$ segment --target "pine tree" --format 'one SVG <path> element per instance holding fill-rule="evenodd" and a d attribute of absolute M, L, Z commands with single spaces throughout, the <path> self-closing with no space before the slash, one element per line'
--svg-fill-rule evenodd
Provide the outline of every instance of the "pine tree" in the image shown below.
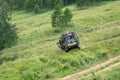
<path fill-rule="evenodd" d="M 40 9 L 37 3 L 34 7 L 34 13 L 37 14 L 40 12 Z"/>
<path fill-rule="evenodd" d="M 32 2 L 29 0 L 25 0 L 24 5 L 24 9 L 26 10 L 30 10 L 32 5 L 30 3 Z"/>
<path fill-rule="evenodd" d="M 51 17 L 52 22 L 50 23 L 52 23 L 52 27 L 56 27 L 59 28 L 67 26 L 68 24 L 71 20 L 73 16 L 72 12 L 67 8 L 68 9 L 65 9 L 64 13 L 62 10 L 62 6 L 59 4 L 57 4 L 56 8 L 55 6 L 55 11 L 53 13 Z"/>
<path fill-rule="evenodd" d="M 56 8 L 57 5 L 60 5 L 58 6 L 62 8 L 63 6 L 63 0 L 53 0 L 50 2 L 52 2 L 54 7 Z"/>
<path fill-rule="evenodd" d="M 9 22 L 11 13 L 10 14 L 10 10 L 7 2 L 3 0 L 0 0 L 0 50 L 5 48 L 8 47 L 12 46 L 15 42 L 17 37 L 15 30 L 15 29 L 10 26 Z"/>
<path fill-rule="evenodd" d="M 55 10 L 52 15 L 51 18 L 52 22 L 51 22 L 53 27 L 61 27 L 62 21 L 61 23 L 62 13 L 61 6 L 58 4 L 55 8 Z"/>
<path fill-rule="evenodd" d="M 64 26 L 68 26 L 67 25 L 71 20 L 73 16 L 73 15 L 69 8 L 66 8 L 63 14 L 64 14 L 63 17 Z"/>

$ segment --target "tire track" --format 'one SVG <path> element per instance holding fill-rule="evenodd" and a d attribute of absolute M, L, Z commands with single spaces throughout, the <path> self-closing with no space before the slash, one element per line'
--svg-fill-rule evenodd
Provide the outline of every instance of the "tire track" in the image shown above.
<path fill-rule="evenodd" d="M 74 74 L 71 74 L 60 79 L 61 80 L 73 80 L 77 77 L 83 75 L 92 71 L 94 71 L 100 68 L 105 66 L 105 65 L 109 64 L 114 61 L 118 60 L 120 57 L 120 56 L 118 56 L 113 58 L 112 58 L 105 62 L 99 64 L 93 67 L 90 67 L 90 68 L 79 72 Z M 114 67 L 118 65 L 120 65 L 120 61 L 119 63 L 114 64 L 98 72 L 99 73 L 105 71 L 106 71 L 113 68 Z M 89 74 L 89 76 L 90 76 L 90 75 Z"/>

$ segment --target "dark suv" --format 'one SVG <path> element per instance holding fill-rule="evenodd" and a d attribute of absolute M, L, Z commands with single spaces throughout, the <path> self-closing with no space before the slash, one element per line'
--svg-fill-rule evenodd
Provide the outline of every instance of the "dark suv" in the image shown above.
<path fill-rule="evenodd" d="M 58 47 L 59 47 L 67 52 L 72 48 L 76 48 L 80 49 L 79 41 L 77 35 L 73 32 L 69 32 L 65 34 L 62 34 L 62 35 L 58 43 L 57 42 Z"/>

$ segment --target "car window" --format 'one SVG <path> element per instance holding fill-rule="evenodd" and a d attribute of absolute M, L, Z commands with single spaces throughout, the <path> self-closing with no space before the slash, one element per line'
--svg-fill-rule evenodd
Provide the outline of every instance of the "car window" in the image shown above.
<path fill-rule="evenodd" d="M 66 38 L 70 39 L 74 39 L 74 36 L 72 35 L 70 35 Z"/>

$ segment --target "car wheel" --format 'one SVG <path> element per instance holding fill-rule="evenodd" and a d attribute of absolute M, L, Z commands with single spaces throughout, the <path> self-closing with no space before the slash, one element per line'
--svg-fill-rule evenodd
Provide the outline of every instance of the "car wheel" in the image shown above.
<path fill-rule="evenodd" d="M 80 46 L 78 44 L 77 48 L 80 49 Z"/>
<path fill-rule="evenodd" d="M 65 52 L 68 52 L 70 50 L 67 48 L 65 48 Z"/>

